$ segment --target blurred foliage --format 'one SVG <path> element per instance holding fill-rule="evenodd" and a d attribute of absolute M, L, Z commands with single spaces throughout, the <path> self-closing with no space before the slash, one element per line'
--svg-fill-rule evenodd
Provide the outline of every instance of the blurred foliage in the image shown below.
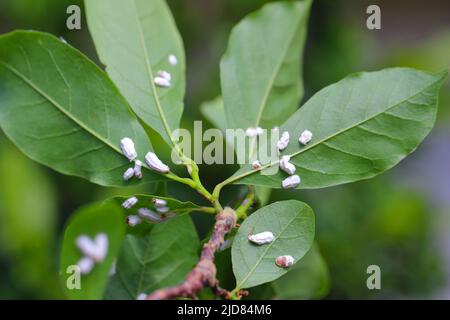
<path fill-rule="evenodd" d="M 275 191 L 271 194 L 269 202 L 293 197 L 306 202 L 315 210 L 317 227 L 316 238 L 322 255 L 328 266 L 331 282 L 330 298 L 430 297 L 445 284 L 443 262 L 435 242 L 436 211 L 423 194 L 397 186 L 390 173 L 372 180 L 330 189 L 298 192 Z M 102 200 L 114 195 L 125 195 L 153 191 L 152 186 L 135 189 L 100 188 L 78 178 L 63 176 L 34 163 L 21 154 L 0 135 L 0 241 L 0 298 L 61 298 L 57 278 L 57 250 L 60 245 L 64 223 L 77 208 L 95 200 Z M 408 66 L 433 71 L 450 67 L 450 28 L 436 27 L 432 34 L 410 43 L 401 42 L 386 48 L 380 32 L 369 32 L 363 25 L 366 12 L 353 9 L 357 1 L 342 1 L 316 0 L 312 8 L 304 63 L 305 99 L 321 88 L 355 71 L 376 69 L 389 66 Z M 200 0 L 184 1 L 168 0 L 184 40 L 188 60 L 186 109 L 182 126 L 192 129 L 193 120 L 200 120 L 199 105 L 205 101 L 220 95 L 219 64 L 232 26 L 244 16 L 269 0 Z M 0 0 L 0 33 L 18 29 L 35 29 L 62 35 L 70 43 L 98 62 L 83 16 L 82 31 L 68 31 L 65 26 L 67 4 L 82 4 L 82 0 Z M 208 188 L 230 175 L 237 167 L 202 166 L 201 177 L 209 177 L 206 182 Z M 382 274 L 382 291 L 369 291 L 366 287 L 366 267 L 372 264 L 380 265 Z M 439 123 L 447 128 L 450 116 L 450 82 L 446 81 L 446 90 L 441 90 Z M 190 189 L 172 183 L 167 186 L 171 196 L 201 204 L 203 200 Z M 210 216 L 194 214 L 193 219 L 203 239 L 214 220 Z M 245 187 L 233 186 L 226 189 L 222 200 L 225 205 L 233 204 L 237 196 L 242 196 Z M 272 296 L 273 292 L 271 288 L 252 290 L 252 298 Z M 398 28 L 402 28 L 401 19 L 407 15 L 406 11 L 395 12 Z M 234 284 L 230 275 L 221 274 L 226 288 Z M 440 7 L 430 3 L 427 10 L 440 11 Z M 399 8 L 409 5 L 406 0 L 400 0 Z M 449 232 L 440 224 L 440 232 Z M 161 142 L 151 140 L 160 147 Z M 171 153 L 167 148 L 165 158 Z"/>

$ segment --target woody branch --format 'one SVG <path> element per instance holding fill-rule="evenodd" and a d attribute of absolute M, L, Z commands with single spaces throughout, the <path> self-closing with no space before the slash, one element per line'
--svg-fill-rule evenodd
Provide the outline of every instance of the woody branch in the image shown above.
<path fill-rule="evenodd" d="M 147 300 L 159 300 L 172 299 L 178 297 L 189 297 L 194 298 L 199 291 L 206 287 L 212 288 L 215 294 L 229 300 L 232 296 L 228 291 L 219 287 L 219 283 L 216 277 L 216 267 L 214 263 L 214 257 L 215 253 L 225 241 L 225 235 L 229 233 L 236 225 L 237 217 L 234 210 L 228 207 L 216 215 L 216 220 L 213 232 L 210 239 L 203 247 L 200 260 L 191 272 L 187 276 L 184 282 L 177 286 L 158 290 L 147 296 Z M 236 294 L 240 295 L 241 293 Z"/>

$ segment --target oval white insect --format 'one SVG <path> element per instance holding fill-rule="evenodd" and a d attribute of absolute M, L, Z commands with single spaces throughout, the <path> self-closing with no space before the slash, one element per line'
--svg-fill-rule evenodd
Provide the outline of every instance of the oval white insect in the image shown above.
<path fill-rule="evenodd" d="M 157 212 L 162 213 L 166 213 L 170 211 L 170 208 L 166 206 L 157 206 L 155 207 L 157 211 Z"/>
<path fill-rule="evenodd" d="M 285 131 L 284 131 L 281 136 L 277 143 L 277 147 L 279 151 L 285 150 L 287 146 L 288 146 L 290 138 L 289 132 Z"/>
<path fill-rule="evenodd" d="M 288 161 L 290 161 L 290 156 L 284 155 L 286 156 L 282 156 L 281 161 L 280 159 L 279 165 L 282 170 L 290 175 L 292 175 L 295 173 L 296 169 L 295 165 L 294 165 Z"/>
<path fill-rule="evenodd" d="M 166 201 L 162 199 L 154 198 L 152 199 L 152 203 L 153 203 L 155 207 L 163 207 L 167 206 L 167 201 Z"/>
<path fill-rule="evenodd" d="M 156 154 L 152 152 L 148 152 L 145 157 L 145 160 L 148 165 L 152 170 L 162 173 L 167 173 L 170 171 L 169 167 L 162 162 L 156 155 Z"/>
<path fill-rule="evenodd" d="M 85 275 L 90 273 L 94 266 L 94 260 L 91 258 L 86 256 L 82 258 L 77 262 L 77 266 L 79 267 L 81 275 Z"/>
<path fill-rule="evenodd" d="M 133 207 L 138 201 L 139 200 L 135 197 L 131 197 L 127 199 L 122 203 L 122 207 L 126 209 L 129 209 Z"/>
<path fill-rule="evenodd" d="M 298 186 L 300 184 L 301 180 L 299 176 L 297 175 L 293 175 L 289 177 L 288 177 L 282 181 L 282 187 L 285 189 L 294 188 Z"/>
<path fill-rule="evenodd" d="M 274 239 L 275 238 L 272 232 L 268 231 L 266 231 L 256 234 L 252 234 L 248 236 L 248 240 L 253 243 L 260 245 L 271 243 Z"/>
<path fill-rule="evenodd" d="M 126 182 L 127 181 L 133 178 L 135 173 L 133 168 L 128 168 L 123 174 L 123 178 Z"/>
<path fill-rule="evenodd" d="M 257 132 L 256 128 L 250 127 L 246 129 L 246 136 L 251 137 L 249 138 L 255 137 L 257 136 Z"/>
<path fill-rule="evenodd" d="M 126 137 L 125 137 L 121 139 L 120 144 L 121 149 L 124 155 L 131 161 L 133 161 L 137 156 L 137 152 L 136 152 L 134 143 L 130 138 Z"/>
<path fill-rule="evenodd" d="M 288 255 L 284 255 L 276 258 L 275 262 L 277 266 L 284 268 L 288 268 L 292 266 L 293 265 L 295 260 L 294 259 L 292 256 Z"/>
<path fill-rule="evenodd" d="M 130 225 L 128 226 L 133 227 L 141 223 L 142 221 L 140 217 L 136 215 L 131 215 L 127 217 L 126 220 L 127 225 Z"/>
<path fill-rule="evenodd" d="M 146 220 L 150 222 L 157 223 L 162 222 L 164 219 L 157 213 L 149 209 L 145 208 L 140 208 L 139 210 L 138 208 L 138 213 L 139 217 Z"/>
<path fill-rule="evenodd" d="M 142 174 L 142 167 L 143 163 L 139 160 L 136 160 L 135 163 L 133 170 L 134 170 L 134 174 L 138 179 L 142 179 L 143 175 Z"/>
<path fill-rule="evenodd" d="M 158 77 L 164 78 L 165 79 L 169 81 L 170 83 L 172 78 L 170 73 L 166 71 L 162 70 L 161 70 L 159 71 L 158 72 Z"/>
<path fill-rule="evenodd" d="M 171 85 L 170 79 L 169 81 L 168 79 L 158 76 L 154 78 L 154 82 L 157 86 L 165 88 L 169 88 Z"/>
<path fill-rule="evenodd" d="M 100 233 L 98 234 L 97 234 L 94 240 L 96 248 L 94 255 L 92 257 L 96 263 L 104 262 L 103 261 L 107 255 L 108 249 L 108 237 L 106 233 Z"/>
<path fill-rule="evenodd" d="M 170 54 L 168 57 L 169 64 L 173 66 L 177 65 L 178 64 L 178 60 L 176 56 L 174 54 Z"/>
<path fill-rule="evenodd" d="M 252 169 L 257 170 L 261 168 L 261 164 L 260 161 L 256 160 L 255 159 L 252 163 Z"/>
<path fill-rule="evenodd" d="M 302 132 L 299 138 L 299 143 L 303 145 L 304 145 L 308 144 L 311 140 L 313 136 L 311 131 L 306 130 Z"/>

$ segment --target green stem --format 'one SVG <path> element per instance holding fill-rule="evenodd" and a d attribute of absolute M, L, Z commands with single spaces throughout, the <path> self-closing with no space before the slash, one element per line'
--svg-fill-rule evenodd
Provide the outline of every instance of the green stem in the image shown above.
<path fill-rule="evenodd" d="M 252 206 L 255 200 L 255 193 L 253 188 L 250 188 L 249 192 L 242 202 L 241 204 L 236 210 L 237 219 L 244 219 L 247 217 L 247 213 L 248 209 Z"/>

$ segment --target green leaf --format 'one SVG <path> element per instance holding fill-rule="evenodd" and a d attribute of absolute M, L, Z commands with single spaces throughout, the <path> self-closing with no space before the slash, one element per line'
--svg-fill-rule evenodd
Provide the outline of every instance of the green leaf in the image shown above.
<path fill-rule="evenodd" d="M 298 188 L 321 188 L 370 178 L 394 166 L 407 155 L 416 149 L 433 127 L 437 110 L 439 89 L 447 73 L 432 74 L 406 68 L 393 68 L 380 71 L 354 74 L 319 91 L 280 128 L 280 132 L 286 131 L 290 132 L 291 142 L 281 155 L 291 155 L 291 161 L 296 167 L 302 181 Z M 257 173 L 247 165 L 235 174 L 229 181 L 278 188 L 286 175 L 279 170 L 276 174 L 268 175 Z M 306 146 L 300 145 L 297 140 L 303 130 L 310 130 L 313 134 L 313 140 Z M 267 164 L 263 164 L 263 169 L 279 165 L 278 160 Z"/>
<path fill-rule="evenodd" d="M 202 114 L 205 118 L 207 120 L 218 129 L 225 131 L 227 127 L 227 123 L 224 109 L 223 100 L 221 96 L 219 96 L 212 100 L 206 101 L 200 106 L 200 110 Z"/>
<path fill-rule="evenodd" d="M 52 36 L 44 33 L 24 31 L 16 31 L 0 37 L 0 125 L 8 137 L 29 157 L 62 173 L 82 177 L 100 185 L 119 186 L 141 183 L 136 179 L 125 183 L 122 178 L 122 173 L 131 165 L 121 153 L 119 145 L 121 137 L 129 137 L 134 140 L 138 153 L 141 158 L 151 149 L 151 145 L 143 129 L 123 98 L 106 75 L 81 53 Z M 144 181 L 162 180 L 162 176 L 149 171 L 144 173 Z"/>
<path fill-rule="evenodd" d="M 233 30 L 230 37 L 228 48 L 221 62 L 221 82 L 227 123 L 230 128 L 246 128 L 259 126 L 265 128 L 270 128 L 274 125 L 278 125 L 293 113 L 297 108 L 303 92 L 303 84 L 300 78 L 302 50 L 305 42 L 307 22 L 311 1 L 302 1 L 269 3 L 258 11 L 251 14 L 238 24 Z"/>
<path fill-rule="evenodd" d="M 154 225 L 148 234 L 141 236 L 130 234 L 126 236 L 117 265 L 116 275 L 111 280 L 106 293 L 106 299 L 135 299 L 141 293 L 148 294 L 159 288 L 173 286 L 182 282 L 187 274 L 193 267 L 198 259 L 199 242 L 195 228 L 189 216 L 184 216 L 169 220 L 165 223 Z"/>
<path fill-rule="evenodd" d="M 125 210 L 126 215 L 133 215 L 137 214 L 137 210 L 144 207 L 155 211 L 156 210 L 152 202 L 154 198 L 165 200 L 167 203 L 167 207 L 170 208 L 170 212 L 174 213 L 178 216 L 184 215 L 200 209 L 199 206 L 191 202 L 184 202 L 168 197 L 159 196 L 153 195 L 145 195 L 140 194 L 134 195 L 138 200 L 136 205 L 129 209 Z M 107 202 L 112 201 L 117 204 L 120 205 L 127 199 L 130 197 L 128 196 L 118 196 L 105 201 Z"/>
<path fill-rule="evenodd" d="M 183 110 L 183 99 L 185 91 L 185 61 L 183 44 L 167 4 L 162 0 L 85 0 L 88 25 L 101 61 L 106 65 L 106 70 L 139 117 L 152 128 L 163 136 L 166 142 L 171 143 L 169 133 L 178 128 Z M 170 73 L 172 77 L 172 86 L 168 88 L 157 87 L 154 83 L 154 78 L 161 69 Z M 178 63 L 175 67 L 169 64 L 168 58 L 172 53 L 178 58 Z"/>
<path fill-rule="evenodd" d="M 124 236 L 125 224 L 123 220 L 123 216 L 119 206 L 111 203 L 106 204 L 95 204 L 81 209 L 76 212 L 71 219 L 65 231 L 61 254 L 60 275 L 62 285 L 68 297 L 72 299 L 101 299 L 109 278 L 109 274 L 113 263 L 117 258 Z M 80 276 L 81 289 L 72 289 L 66 284 L 72 284 L 72 277 L 76 276 L 73 271 L 70 273 L 70 266 L 76 265 L 78 261 L 82 258 L 82 254 L 76 245 L 76 238 L 81 235 L 86 235 L 93 239 L 98 233 L 105 233 L 108 237 L 108 252 L 103 262 L 96 264 L 89 274 Z"/>
<path fill-rule="evenodd" d="M 288 273 L 271 283 L 271 284 L 275 291 L 276 297 L 280 299 L 319 299 L 324 297 L 328 293 L 330 286 L 330 282 L 328 269 L 326 263 L 320 253 L 317 245 L 313 245 L 306 255 L 296 264 L 292 268 Z"/>
<path fill-rule="evenodd" d="M 289 269 L 280 268 L 275 264 L 275 260 L 278 256 L 285 255 L 289 255 L 293 256 L 296 262 L 300 260 L 310 248 L 312 244 L 315 232 L 314 227 L 314 215 L 312 209 L 304 203 L 294 200 L 276 202 L 258 210 L 245 220 L 234 239 L 232 247 L 232 255 L 233 271 L 236 277 L 237 289 L 252 287 L 261 284 L 277 279 L 289 271 Z M 255 234 L 266 231 L 271 231 L 275 237 L 274 241 L 268 244 L 259 246 L 252 243 L 247 238 L 249 234 Z"/>

